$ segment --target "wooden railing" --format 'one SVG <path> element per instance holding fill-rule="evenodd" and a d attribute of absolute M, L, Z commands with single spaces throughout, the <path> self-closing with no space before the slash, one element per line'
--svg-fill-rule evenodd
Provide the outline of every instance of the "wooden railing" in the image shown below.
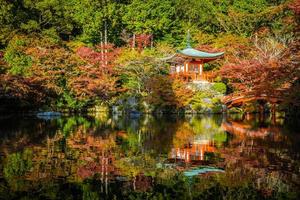
<path fill-rule="evenodd" d="M 171 73 L 171 76 L 174 77 L 182 79 L 186 81 L 204 81 L 213 82 L 214 76 L 213 72 L 207 71 L 209 72 L 202 72 L 201 76 L 199 73 L 193 72 L 175 72 Z"/>

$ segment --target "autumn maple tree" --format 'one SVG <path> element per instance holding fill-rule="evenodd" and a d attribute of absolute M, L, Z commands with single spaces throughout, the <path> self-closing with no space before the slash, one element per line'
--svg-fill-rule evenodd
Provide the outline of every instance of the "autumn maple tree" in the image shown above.
<path fill-rule="evenodd" d="M 257 94 L 255 95 L 264 94 L 274 95 L 278 93 L 277 95 L 282 92 L 289 87 L 296 78 L 294 68 L 295 65 L 291 64 L 293 56 L 290 53 L 289 47 L 293 41 L 286 41 L 286 43 L 280 43 L 274 39 L 268 38 L 270 39 L 256 40 L 255 39 L 253 48 L 251 52 L 252 55 L 252 59 L 237 59 L 236 62 L 224 65 L 220 71 L 223 77 L 229 79 L 229 83 L 237 92 L 241 92 L 247 94 Z"/>
<path fill-rule="evenodd" d="M 104 101 L 109 100 L 116 91 L 115 85 L 117 79 L 114 75 L 113 62 L 119 51 L 113 47 L 110 43 L 109 45 L 97 45 L 94 49 L 86 47 L 80 47 L 77 51 L 77 55 L 84 61 L 84 65 L 78 67 L 78 76 L 74 77 L 70 83 L 72 89 L 78 98 L 84 98 L 97 97 Z"/>
<path fill-rule="evenodd" d="M 188 105 L 188 104 L 190 100 L 193 95 L 193 91 L 189 89 L 185 86 L 184 82 L 178 79 L 174 78 L 166 77 L 161 75 L 159 76 L 153 76 L 152 78 L 148 79 L 146 83 L 146 87 L 150 94 L 146 97 L 146 101 L 151 105 L 162 108 L 172 108 L 179 109 L 183 108 Z"/>

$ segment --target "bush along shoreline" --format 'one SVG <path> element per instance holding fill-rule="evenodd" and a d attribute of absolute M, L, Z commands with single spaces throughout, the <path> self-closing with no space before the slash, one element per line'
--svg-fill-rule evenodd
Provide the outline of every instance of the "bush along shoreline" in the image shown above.
<path fill-rule="evenodd" d="M 221 82 L 211 83 L 207 82 L 185 83 L 181 83 L 187 91 L 183 94 L 189 94 L 185 96 L 177 94 L 184 103 L 179 102 L 175 100 L 176 94 L 171 95 L 166 92 L 161 92 L 166 89 L 159 87 L 162 91 L 149 94 L 146 96 L 125 94 L 114 98 L 114 101 L 110 102 L 105 102 L 97 101 L 85 106 L 86 107 L 73 108 L 61 106 L 53 107 L 49 107 L 45 105 L 38 107 L 28 104 L 21 104 L 20 102 L 16 102 L 8 104 L 2 104 L 0 111 L 4 114 L 12 114 L 16 113 L 28 115 L 35 115 L 42 118 L 48 118 L 57 117 L 62 115 L 75 114 L 82 114 L 103 112 L 118 115 L 127 115 L 131 117 L 138 117 L 144 114 L 216 114 L 227 113 L 232 114 L 236 113 L 240 114 L 249 113 L 258 113 L 259 111 L 256 103 L 250 103 L 240 107 L 235 107 L 228 109 L 221 101 L 226 95 L 227 88 L 225 84 Z M 270 106 L 266 105 L 263 112 L 270 112 Z"/>

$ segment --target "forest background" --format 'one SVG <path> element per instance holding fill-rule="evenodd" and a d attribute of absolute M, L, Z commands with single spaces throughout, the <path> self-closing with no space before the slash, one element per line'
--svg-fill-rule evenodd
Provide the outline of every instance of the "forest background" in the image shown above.
<path fill-rule="evenodd" d="M 5 112 L 9 111 L 32 110 L 84 111 L 96 106 L 103 105 L 110 107 L 114 105 L 124 105 L 134 99 L 135 109 L 143 111 L 172 110 L 181 110 L 189 107 L 193 110 L 199 110 L 203 105 L 203 99 L 216 96 L 215 94 L 232 95 L 241 93 L 262 94 L 278 94 L 285 98 L 281 107 L 287 111 L 299 112 L 300 93 L 299 40 L 299 25 L 300 1 L 271 0 L 114 0 L 0 0 L 0 111 Z M 186 46 L 186 36 L 189 29 L 191 35 L 192 46 L 203 51 L 214 52 L 224 51 L 226 57 L 206 65 L 205 69 L 215 72 L 215 86 L 212 92 L 190 90 L 182 80 L 170 78 L 168 67 L 165 59 Z M 221 100 L 212 98 L 212 104 L 218 104 Z"/>

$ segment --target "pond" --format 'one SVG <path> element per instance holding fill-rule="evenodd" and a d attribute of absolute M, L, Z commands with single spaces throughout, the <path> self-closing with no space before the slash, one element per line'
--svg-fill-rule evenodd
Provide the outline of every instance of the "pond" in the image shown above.
<path fill-rule="evenodd" d="M 300 191 L 300 132 L 299 125 L 286 122 L 282 119 L 273 120 L 267 117 L 263 118 L 253 115 L 247 117 L 235 115 L 188 116 L 180 117 L 175 115 L 161 116 L 155 116 L 147 115 L 138 117 L 111 116 L 103 112 L 92 116 L 57 116 L 53 119 L 29 116 L 15 117 L 0 120 L 0 131 L 1 135 L 0 150 L 0 199 L 298 199 Z"/>

